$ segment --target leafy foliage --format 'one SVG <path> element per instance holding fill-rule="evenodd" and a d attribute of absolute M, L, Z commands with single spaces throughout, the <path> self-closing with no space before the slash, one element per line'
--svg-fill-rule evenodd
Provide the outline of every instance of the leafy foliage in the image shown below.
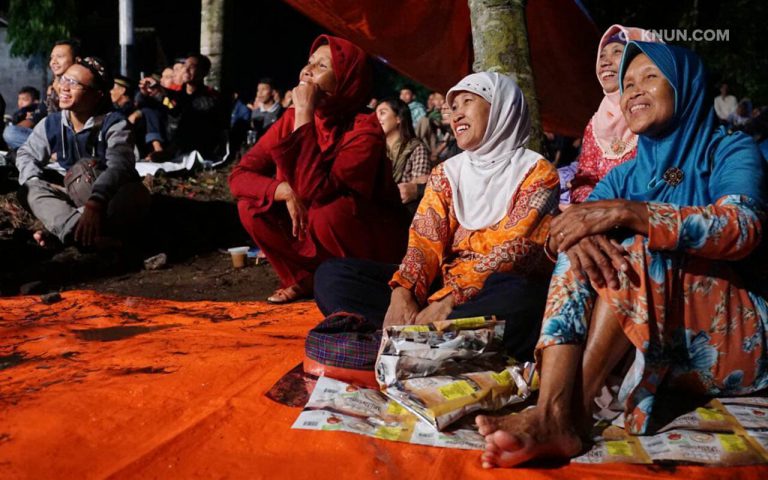
<path fill-rule="evenodd" d="M 8 39 L 11 44 L 11 55 L 19 57 L 24 57 L 40 55 L 47 55 L 54 43 L 59 40 L 69 38 L 77 22 L 75 0 L 11 0 L 8 18 Z"/>

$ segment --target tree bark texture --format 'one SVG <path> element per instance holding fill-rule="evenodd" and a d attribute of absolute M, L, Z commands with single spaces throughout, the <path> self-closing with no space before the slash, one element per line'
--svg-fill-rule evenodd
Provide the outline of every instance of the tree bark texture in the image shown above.
<path fill-rule="evenodd" d="M 202 0 L 201 11 L 201 28 L 200 49 L 201 53 L 209 57 L 211 64 L 211 69 L 206 81 L 207 85 L 220 90 L 221 84 L 223 44 L 224 34 L 224 18 L 225 0 Z"/>
<path fill-rule="evenodd" d="M 525 12 L 526 0 L 468 0 L 472 32 L 474 55 L 473 71 L 478 72 L 485 71 L 502 73 L 510 76 L 517 82 L 527 99 L 531 120 L 532 129 L 528 148 L 538 152 L 542 151 L 542 135 L 538 101 L 536 95 L 534 79 L 530 57 Z"/>

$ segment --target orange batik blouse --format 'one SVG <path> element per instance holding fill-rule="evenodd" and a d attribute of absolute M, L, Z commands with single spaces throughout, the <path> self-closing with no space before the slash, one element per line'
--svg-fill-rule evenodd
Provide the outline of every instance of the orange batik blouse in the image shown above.
<path fill-rule="evenodd" d="M 553 264 L 544 254 L 544 246 L 553 214 L 559 200 L 559 178 L 556 170 L 550 162 L 540 159 L 531 169 L 510 202 L 505 216 L 494 225 L 478 230 L 467 230 L 459 224 L 454 210 L 451 186 L 442 165 L 435 167 L 430 175 L 424 195 L 410 228 L 407 252 L 399 268 L 390 282 L 391 287 L 401 286 L 412 291 L 421 304 L 440 300 L 453 293 L 457 305 L 467 301 L 479 293 L 487 277 L 496 272 L 504 272 L 546 278 L 551 274 Z M 430 288 L 439 274 L 442 278 L 442 287 L 430 295 Z"/>

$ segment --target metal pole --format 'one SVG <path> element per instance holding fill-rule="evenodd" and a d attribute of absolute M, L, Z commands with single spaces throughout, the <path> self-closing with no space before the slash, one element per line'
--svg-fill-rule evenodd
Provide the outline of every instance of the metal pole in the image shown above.
<path fill-rule="evenodd" d="M 119 31 L 120 53 L 120 69 L 121 75 L 127 76 L 131 76 L 133 72 L 132 52 L 134 43 L 134 28 L 133 15 L 134 11 L 133 4 L 133 0 L 119 0 Z"/>

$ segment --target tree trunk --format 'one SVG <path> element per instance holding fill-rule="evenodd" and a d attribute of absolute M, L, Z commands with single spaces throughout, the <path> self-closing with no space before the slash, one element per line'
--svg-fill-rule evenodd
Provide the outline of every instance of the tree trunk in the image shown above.
<path fill-rule="evenodd" d="M 201 53 L 209 57 L 211 64 L 211 69 L 209 74 L 206 78 L 206 84 L 219 90 L 221 86 L 222 62 L 224 27 L 224 16 L 225 0 L 202 0 L 201 17 L 201 28 L 200 49 Z"/>
<path fill-rule="evenodd" d="M 526 0 L 468 0 L 472 31 L 474 54 L 473 70 L 476 72 L 485 71 L 502 73 L 513 77 L 525 95 L 529 108 L 532 128 L 529 144 L 530 149 L 541 152 L 543 140 L 533 74 L 530 58 L 525 12 Z"/>

